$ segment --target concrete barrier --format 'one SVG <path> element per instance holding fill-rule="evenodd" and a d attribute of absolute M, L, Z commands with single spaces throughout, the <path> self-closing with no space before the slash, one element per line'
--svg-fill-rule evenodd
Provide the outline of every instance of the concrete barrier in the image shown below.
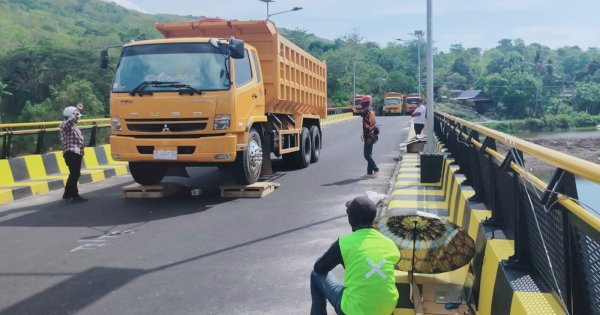
<path fill-rule="evenodd" d="M 27 197 L 47 193 L 54 190 L 64 189 L 69 171 L 61 152 L 51 152 L 39 155 L 29 155 L 0 160 L 0 204 Z M 81 184 L 100 181 L 113 176 L 123 175 L 128 173 L 127 163 L 112 160 L 109 144 L 95 147 L 86 147 L 79 182 Z"/>

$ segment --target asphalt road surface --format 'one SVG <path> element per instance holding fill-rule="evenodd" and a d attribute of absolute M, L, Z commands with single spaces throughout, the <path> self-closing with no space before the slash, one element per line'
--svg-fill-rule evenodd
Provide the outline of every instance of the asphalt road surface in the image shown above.
<path fill-rule="evenodd" d="M 315 261 L 337 237 L 350 232 L 345 213 L 344 202 L 366 191 L 387 192 L 399 153 L 399 144 L 405 140 L 409 117 L 377 117 L 381 129 L 380 141 L 375 145 L 374 156 L 382 172 L 377 179 L 363 179 L 367 164 L 362 155 L 361 122 L 356 120 L 336 124 L 324 129 L 323 148 L 319 162 L 301 170 L 286 169 L 276 161 L 274 181 L 282 185 L 276 191 L 261 199 L 221 199 L 217 197 L 217 186 L 230 180 L 227 174 L 214 168 L 189 168 L 190 178 L 167 177 L 165 181 L 177 182 L 192 187 L 200 187 L 204 193 L 197 197 L 183 195 L 165 199 L 124 199 L 121 188 L 133 182 L 130 176 L 124 176 L 97 183 L 80 186 L 80 191 L 90 201 L 82 204 L 64 204 L 60 199 L 62 190 L 0 206 L 0 314 L 285 314 L 309 314 L 310 304 L 309 275 Z"/>

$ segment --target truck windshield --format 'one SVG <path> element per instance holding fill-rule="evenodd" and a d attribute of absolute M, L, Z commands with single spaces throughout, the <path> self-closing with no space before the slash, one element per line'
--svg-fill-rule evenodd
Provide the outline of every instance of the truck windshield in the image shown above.
<path fill-rule="evenodd" d="M 181 84 L 188 85 L 192 88 L 199 91 L 228 90 L 231 85 L 229 75 L 229 58 L 216 48 L 212 47 L 209 43 L 175 43 L 171 44 L 159 44 L 132 46 L 124 48 L 116 71 L 112 89 L 113 92 L 130 92 L 144 82 L 176 82 L 180 85 L 168 84 L 150 84 L 144 87 L 144 92 L 166 92 L 177 91 Z"/>
<path fill-rule="evenodd" d="M 389 105 L 400 104 L 400 100 L 398 99 L 385 99 L 384 102 L 385 105 Z"/>
<path fill-rule="evenodd" d="M 419 100 L 418 98 L 407 98 L 406 102 L 409 104 L 417 104 Z"/>

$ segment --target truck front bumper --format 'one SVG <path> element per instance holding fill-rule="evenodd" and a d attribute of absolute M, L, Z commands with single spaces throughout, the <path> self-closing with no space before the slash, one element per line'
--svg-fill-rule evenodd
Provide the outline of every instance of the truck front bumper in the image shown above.
<path fill-rule="evenodd" d="M 136 162 L 141 161 L 170 162 L 200 162 L 198 163 L 211 162 L 225 163 L 235 161 L 237 148 L 237 135 L 233 134 L 227 134 L 216 136 L 208 136 L 197 138 L 137 138 L 130 136 L 124 136 L 114 135 L 110 136 L 111 151 L 113 159 L 123 161 L 132 161 Z M 154 151 L 177 151 L 177 160 L 158 160 L 154 158 Z"/>

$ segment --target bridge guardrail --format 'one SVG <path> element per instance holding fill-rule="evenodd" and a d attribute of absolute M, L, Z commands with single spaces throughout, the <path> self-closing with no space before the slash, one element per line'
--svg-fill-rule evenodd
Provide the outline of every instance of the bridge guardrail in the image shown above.
<path fill-rule="evenodd" d="M 41 154 L 50 151 L 60 149 L 59 128 L 62 121 L 53 121 L 49 122 L 38 122 L 24 123 L 0 124 L 0 136 L 2 139 L 2 146 L 0 156 L 1 159 L 6 159 L 13 156 L 25 153 L 30 153 Z M 103 118 L 99 119 L 79 119 L 78 126 L 82 131 L 88 141 L 87 146 L 97 146 L 99 137 L 104 144 L 108 141 L 108 135 L 110 131 L 110 118 Z M 100 130 L 105 130 L 105 137 L 100 137 L 99 135 Z M 34 152 L 29 152 L 32 145 L 36 146 Z M 15 148 L 14 137 L 19 137 Z M 30 137 L 35 135 L 35 139 Z M 48 140 L 49 136 L 52 139 Z"/>
<path fill-rule="evenodd" d="M 50 122 L 38 122 L 24 123 L 0 124 L 0 137 L 2 140 L 2 145 L 0 153 L 0 159 L 4 159 L 25 154 L 40 154 L 60 149 L 59 128 L 62 121 L 52 121 Z M 103 118 L 99 119 L 79 119 L 78 126 L 84 134 L 84 138 L 89 140 L 86 146 L 92 147 L 101 144 L 108 143 L 108 138 L 110 134 L 110 118 Z M 328 108 L 326 113 L 330 116 L 340 115 L 352 112 L 350 108 L 341 107 L 339 108 Z M 18 136 L 20 140 L 14 142 Z"/>
<path fill-rule="evenodd" d="M 477 194 L 471 199 L 485 204 L 492 212 L 492 217 L 487 220 L 486 224 L 502 228 L 508 238 L 514 239 L 516 253 L 503 264 L 508 267 L 533 269 L 554 292 L 569 314 L 600 314 L 600 218 L 584 209 L 578 200 L 575 176 L 586 178 L 596 184 L 600 184 L 600 165 L 540 146 L 444 113 L 436 113 L 434 129 L 441 140 L 445 144 L 467 179 L 466 184 L 471 185 Z M 525 153 L 556 167 L 555 175 L 548 184 L 526 171 L 524 160 Z"/>

